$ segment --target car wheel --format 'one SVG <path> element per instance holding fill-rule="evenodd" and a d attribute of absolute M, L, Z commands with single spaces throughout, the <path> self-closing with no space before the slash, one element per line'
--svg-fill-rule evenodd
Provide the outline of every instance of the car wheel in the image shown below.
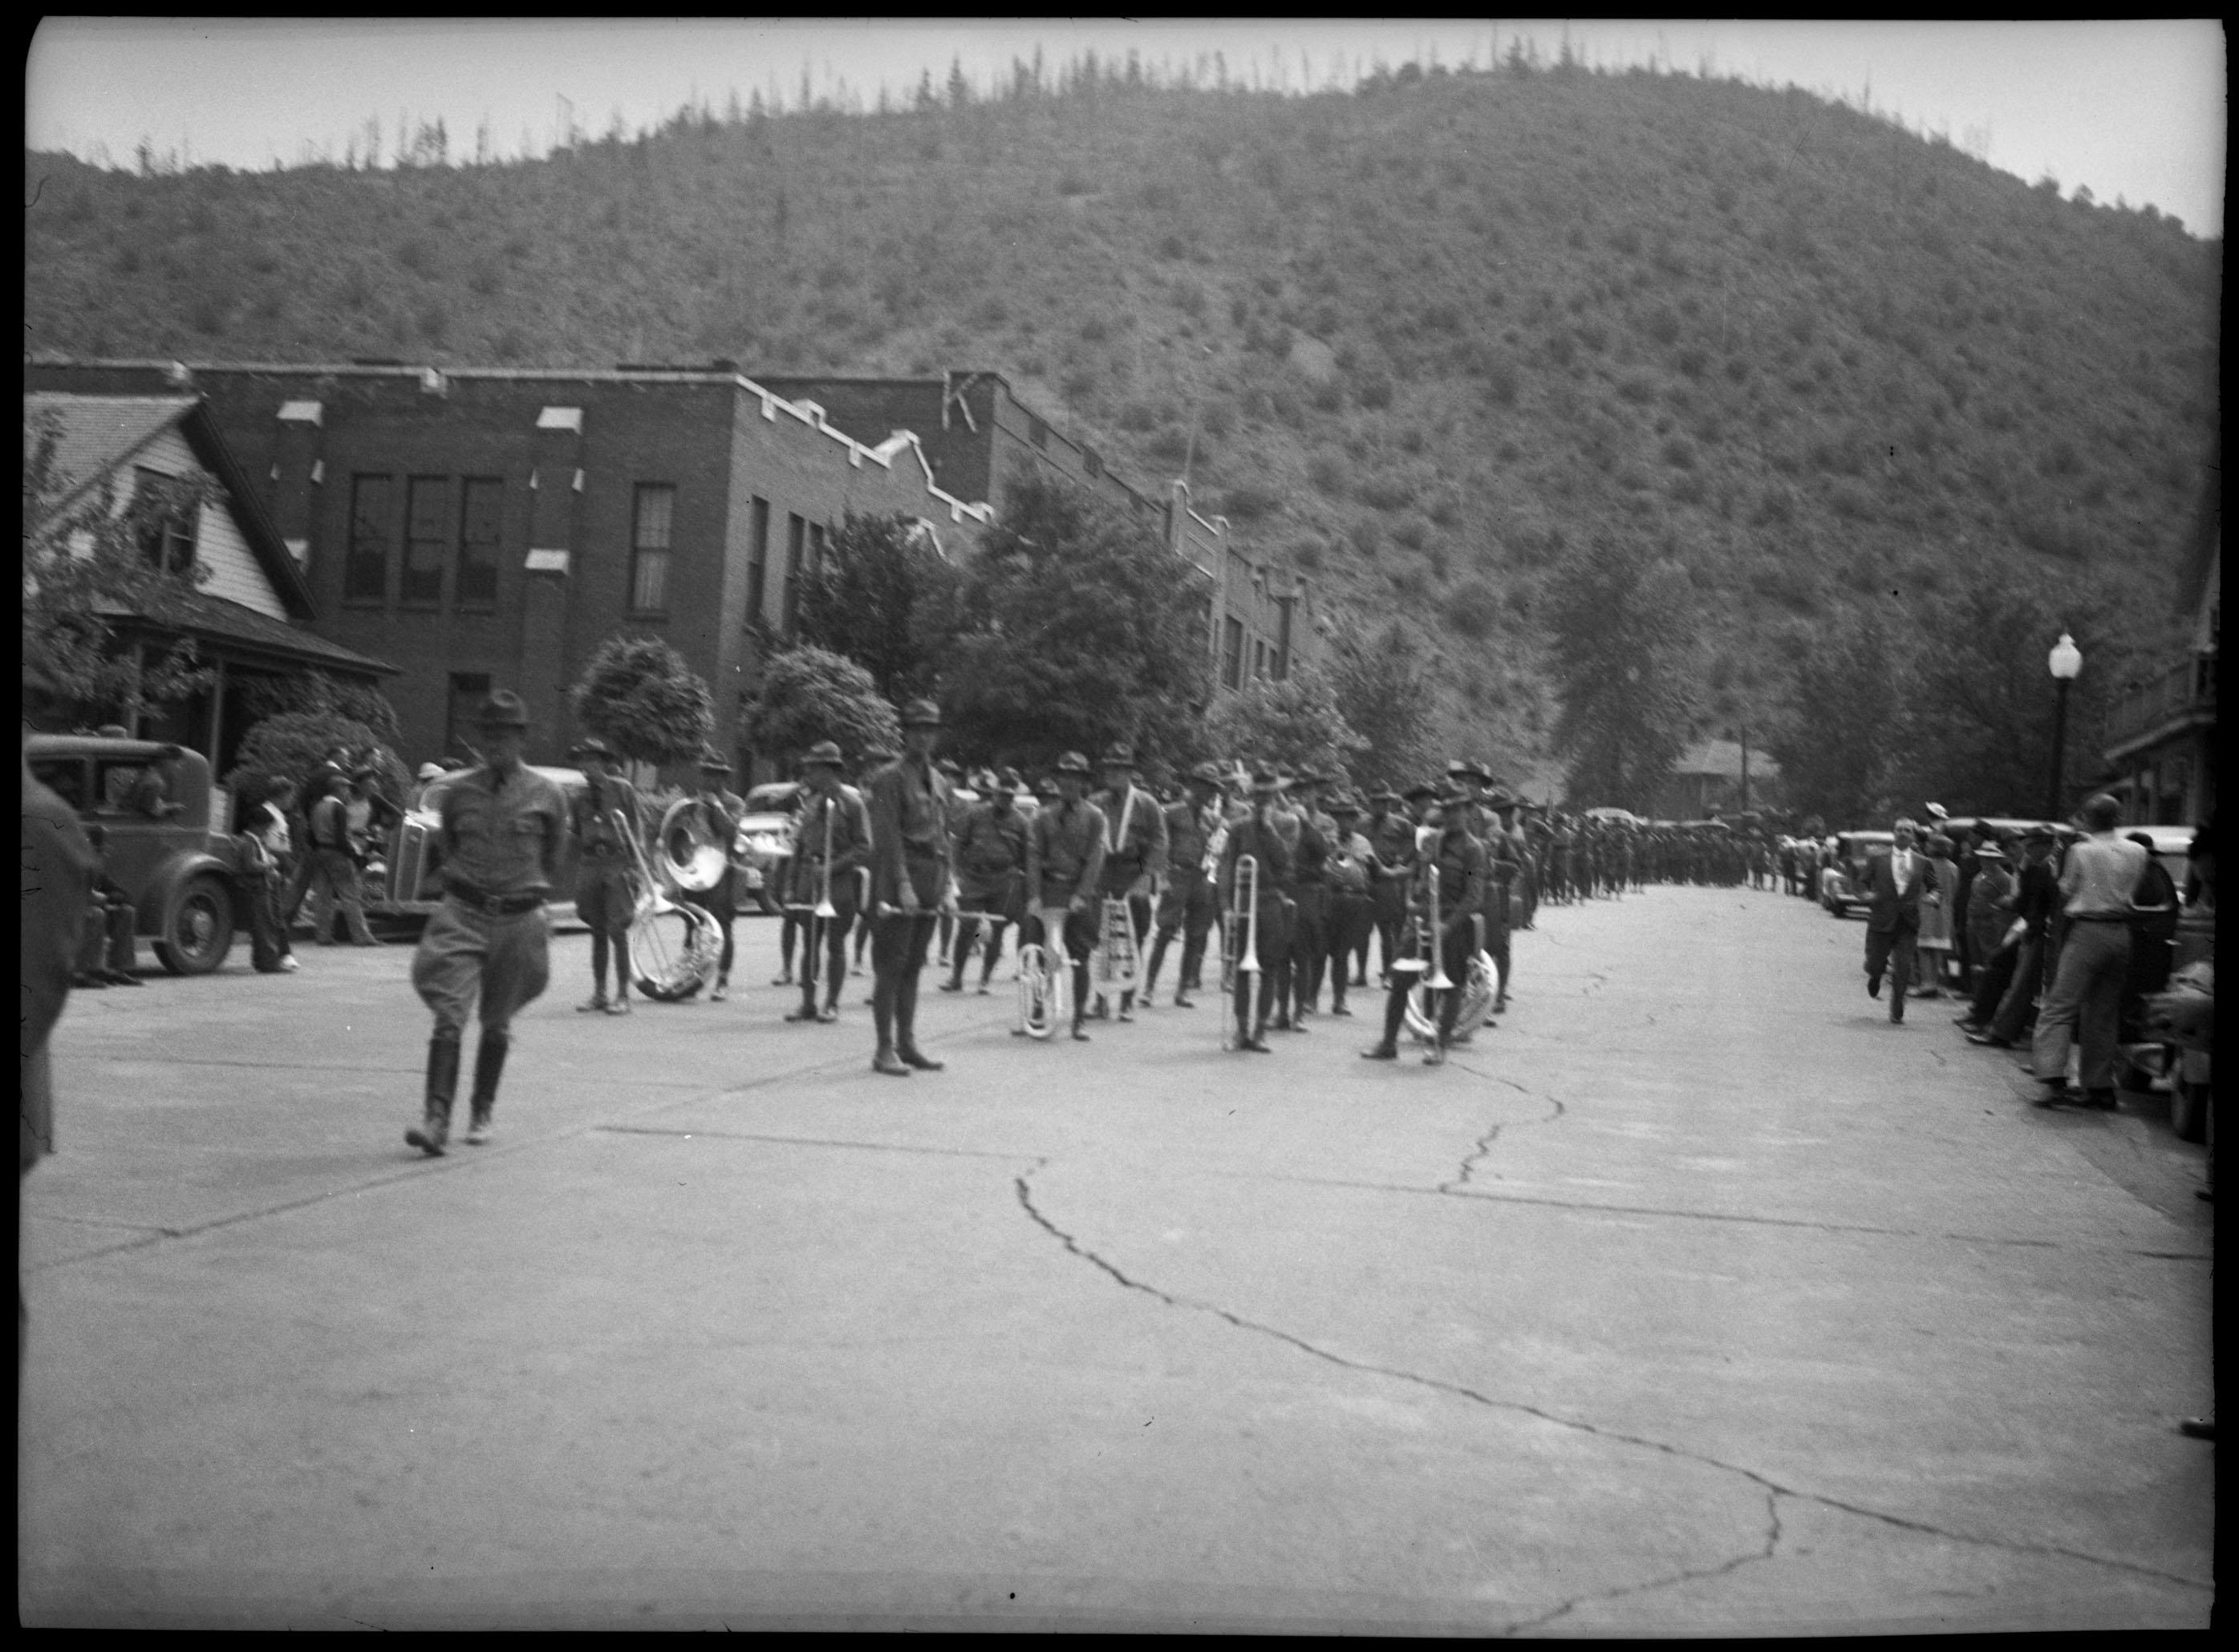
<path fill-rule="evenodd" d="M 156 956 L 166 970 L 175 975 L 201 975 L 216 970 L 229 953 L 235 936 L 232 904 L 228 889 L 217 878 L 205 876 L 190 879 L 176 900 L 154 944 Z"/>

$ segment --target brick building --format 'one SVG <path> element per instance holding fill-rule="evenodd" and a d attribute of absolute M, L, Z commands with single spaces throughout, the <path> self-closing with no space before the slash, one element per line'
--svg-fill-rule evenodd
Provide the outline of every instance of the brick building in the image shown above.
<path fill-rule="evenodd" d="M 914 436 L 893 430 L 867 443 L 727 368 L 582 371 L 428 369 L 390 364 L 263 365 L 31 362 L 26 390 L 199 395 L 250 477 L 315 603 L 321 635 L 402 668 L 389 687 L 411 760 L 455 755 L 475 703 L 492 687 L 512 687 L 529 703 L 533 760 L 557 761 L 576 733 L 566 695 L 596 647 L 617 630 L 665 637 L 715 689 L 717 742 L 749 766 L 740 714 L 771 639 L 788 627 L 798 581 L 847 512 L 900 512 L 924 520 L 947 549 L 991 518 L 990 507 L 944 489 Z"/>
<path fill-rule="evenodd" d="M 1018 400 L 1002 375 L 990 371 L 954 372 L 902 378 L 837 375 L 759 376 L 757 383 L 798 403 L 814 407 L 834 425 L 863 441 L 897 429 L 915 432 L 933 478 L 952 494 L 1000 504 L 1002 487 L 1023 468 L 1061 477 L 1155 526 L 1169 550 L 1198 570 L 1205 586 L 1204 636 L 1217 683 L 1238 689 L 1252 677 L 1285 678 L 1293 667 L 1319 663 L 1323 633 L 1312 620 L 1311 591 L 1303 580 L 1252 556 L 1236 541 L 1224 518 L 1201 516 L 1191 506 L 1186 485 L 1176 480 L 1158 494 L 1146 493 L 1112 470 L 1094 446 L 1079 441 Z"/>

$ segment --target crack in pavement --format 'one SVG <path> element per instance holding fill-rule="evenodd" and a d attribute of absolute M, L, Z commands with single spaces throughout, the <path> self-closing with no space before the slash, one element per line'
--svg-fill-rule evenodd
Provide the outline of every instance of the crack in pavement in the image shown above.
<path fill-rule="evenodd" d="M 1727 1575 L 1746 1564 L 1773 1559 L 1784 1531 L 1777 1508 L 1780 1497 L 1789 1494 L 1768 1489 L 1765 1493 L 1767 1530 L 1762 1549 L 1730 1558 L 1714 1566 L 1686 1569 L 1669 1576 L 1571 1598 L 1539 1616 L 1505 1626 L 1500 1632 L 1505 1636 L 1513 1636 L 1552 1622 L 1583 1605 L 1636 1595 L 1690 1582 Z"/>
<path fill-rule="evenodd" d="M 1553 1110 L 1541 1117 L 1493 1124 L 1474 1142 L 1472 1151 L 1465 1156 L 1455 1176 L 1438 1184 L 1434 1190 L 1441 1195 L 1458 1192 L 1471 1182 L 1478 1162 L 1489 1155 L 1502 1131 L 1509 1127 L 1553 1122 L 1562 1117 L 1567 1109 L 1559 1098 L 1533 1090 L 1505 1076 L 1491 1074 L 1460 1062 L 1452 1062 L 1461 1070 L 1487 1082 L 1505 1084 L 1525 1096 L 1547 1102 Z"/>
<path fill-rule="evenodd" d="M 1394 1380 L 1463 1399 L 1488 1409 L 1518 1413 L 1591 1436 L 1732 1474 L 1773 1494 L 1791 1496 L 1901 1529 L 1944 1540 L 2009 1552 L 2073 1560 L 2208 1591 L 2214 1584 L 2129 1561 L 2093 1555 L 2057 1545 L 2025 1542 L 1965 1533 L 1780 1483 L 1759 1471 L 1698 1451 L 1552 1412 L 1526 1402 L 1492 1396 L 1458 1382 L 1343 1356 L 1282 1328 L 1253 1320 L 1213 1302 L 1176 1295 L 1134 1277 L 1054 1223 L 1034 1202 L 1030 1178 L 1047 1166 L 1046 1157 L 1013 1180 L 1017 1201 L 1027 1218 L 1071 1253 L 1127 1289 L 1146 1295 L 1172 1308 L 1206 1314 L 1239 1330 L 1266 1337 L 1339 1369 Z"/>

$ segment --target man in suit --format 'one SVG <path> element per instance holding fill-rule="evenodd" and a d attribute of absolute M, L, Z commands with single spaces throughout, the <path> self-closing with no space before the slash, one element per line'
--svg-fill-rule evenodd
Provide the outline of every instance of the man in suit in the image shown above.
<path fill-rule="evenodd" d="M 1889 1017 L 1892 1024 L 1903 1024 L 1905 997 L 1913 974 L 1916 944 L 1920 925 L 1920 902 L 1928 866 L 1927 859 L 1916 847 L 1916 827 L 1909 819 L 1899 819 L 1893 826 L 1894 845 L 1889 856 L 1870 860 L 1865 880 L 1870 901 L 1865 949 L 1865 968 L 1869 996 L 1879 997 L 1884 972 L 1892 976 Z"/>

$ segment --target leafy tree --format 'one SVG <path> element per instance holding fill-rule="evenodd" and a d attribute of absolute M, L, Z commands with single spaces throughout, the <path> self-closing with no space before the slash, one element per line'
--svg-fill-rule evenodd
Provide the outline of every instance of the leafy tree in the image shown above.
<path fill-rule="evenodd" d="M 379 688 L 342 682 L 315 668 L 309 668 L 279 677 L 246 679 L 242 702 L 250 723 L 294 712 L 333 715 L 370 729 L 382 745 L 400 751 L 403 744 L 402 729 L 393 705 Z"/>
<path fill-rule="evenodd" d="M 1359 736 L 1364 744 L 1350 759 L 1352 772 L 1361 785 L 1404 787 L 1429 774 L 1437 762 L 1433 732 L 1437 693 L 1430 657 L 1402 623 L 1394 619 L 1372 636 L 1359 630 L 1341 631 L 1332 651 L 1330 675 L 1335 703 L 1347 725 Z"/>
<path fill-rule="evenodd" d="M 1169 552 L 1153 526 L 1060 481 L 1027 474 L 1015 481 L 965 581 L 962 608 L 971 628 L 959 635 L 942 694 L 960 755 L 1026 763 L 1045 763 L 1068 749 L 1088 753 L 1114 739 L 1131 739 L 1147 758 L 1175 759 L 1196 749 L 1199 711 L 1211 695 L 1196 580 Z"/>
<path fill-rule="evenodd" d="M 1824 624 L 1804 642 L 1797 658 L 1788 721 L 1767 744 L 1780 768 L 1783 789 L 1795 809 L 1855 826 L 1879 818 L 1894 774 L 1904 696 L 1903 663 L 1896 653 L 1887 624 L 1877 610 L 1869 607 Z"/>
<path fill-rule="evenodd" d="M 853 659 L 868 670 L 879 691 L 895 703 L 935 689 L 937 668 L 954 629 L 960 576 L 909 518 L 900 516 L 860 516 L 851 513 L 829 543 L 819 572 L 805 583 L 797 613 L 796 634 L 801 641 Z"/>
<path fill-rule="evenodd" d="M 660 765 L 690 762 L 708 743 L 714 730 L 713 698 L 707 684 L 673 647 L 660 639 L 615 635 L 600 645 L 571 691 L 571 706 L 579 724 L 608 742 L 623 757 Z"/>
<path fill-rule="evenodd" d="M 767 666 L 747 720 L 747 738 L 756 749 L 787 760 L 828 738 L 853 755 L 875 745 L 900 749 L 900 722 L 893 705 L 880 696 L 868 670 L 851 659 L 813 645 L 800 645 L 774 656 Z"/>
<path fill-rule="evenodd" d="M 2112 602 L 2071 582 L 2064 601 L 2017 569 L 1991 564 L 1964 585 L 1929 605 L 1917 622 L 1918 653 L 1897 781 L 1897 796 L 1914 808 L 1932 798 L 1957 813 L 2034 816 L 2043 808 L 2050 776 L 2056 694 L 2047 668 L 2047 652 L 2063 631 L 2070 632 L 2085 656 L 2085 669 L 2071 688 L 2064 750 L 2063 799 L 2073 804 L 2078 784 L 2099 766 L 2094 735 L 2102 726 L 2109 688 L 2121 682 L 2128 646 L 2111 618 Z"/>
<path fill-rule="evenodd" d="M 1236 693 L 1218 696 L 1205 716 L 1205 742 L 1219 757 L 1270 763 L 1328 772 L 1346 768 L 1368 743 L 1346 723 L 1328 679 L 1319 673 L 1300 669 L 1284 680 L 1255 679 Z"/>
<path fill-rule="evenodd" d="M 243 802 L 261 800 L 276 783 L 284 780 L 302 785 L 338 746 L 362 756 L 370 753 L 381 791 L 390 802 L 401 804 L 409 791 L 410 777 L 394 748 L 374 726 L 330 709 L 288 711 L 263 718 L 252 728 L 241 744 L 235 768 L 227 775 L 226 783 Z"/>
<path fill-rule="evenodd" d="M 200 664 L 196 644 L 185 637 L 152 657 L 124 645 L 122 622 L 136 619 L 158 626 L 182 626 L 188 602 L 210 573 L 197 559 L 186 567 L 151 553 L 166 544 L 165 530 L 217 497 L 215 483 L 186 478 L 144 480 L 121 503 L 113 474 L 75 498 L 67 496 L 76 480 L 59 469 L 60 423 L 49 416 L 29 430 L 23 499 L 22 634 L 25 681 L 38 684 L 63 711 L 83 720 L 123 720 L 149 705 L 186 697 L 212 686 L 216 674 Z"/>
<path fill-rule="evenodd" d="M 1692 603 L 1685 570 L 1673 561 L 1653 561 L 1644 546 L 1601 534 L 1558 563 L 1549 582 L 1545 607 L 1552 656 L 1551 666 L 1561 706 L 1553 732 L 1555 746 L 1569 761 L 1569 798 L 1573 806 L 1638 806 L 1656 789 L 1684 746 L 1691 702 L 1685 674 Z"/>

